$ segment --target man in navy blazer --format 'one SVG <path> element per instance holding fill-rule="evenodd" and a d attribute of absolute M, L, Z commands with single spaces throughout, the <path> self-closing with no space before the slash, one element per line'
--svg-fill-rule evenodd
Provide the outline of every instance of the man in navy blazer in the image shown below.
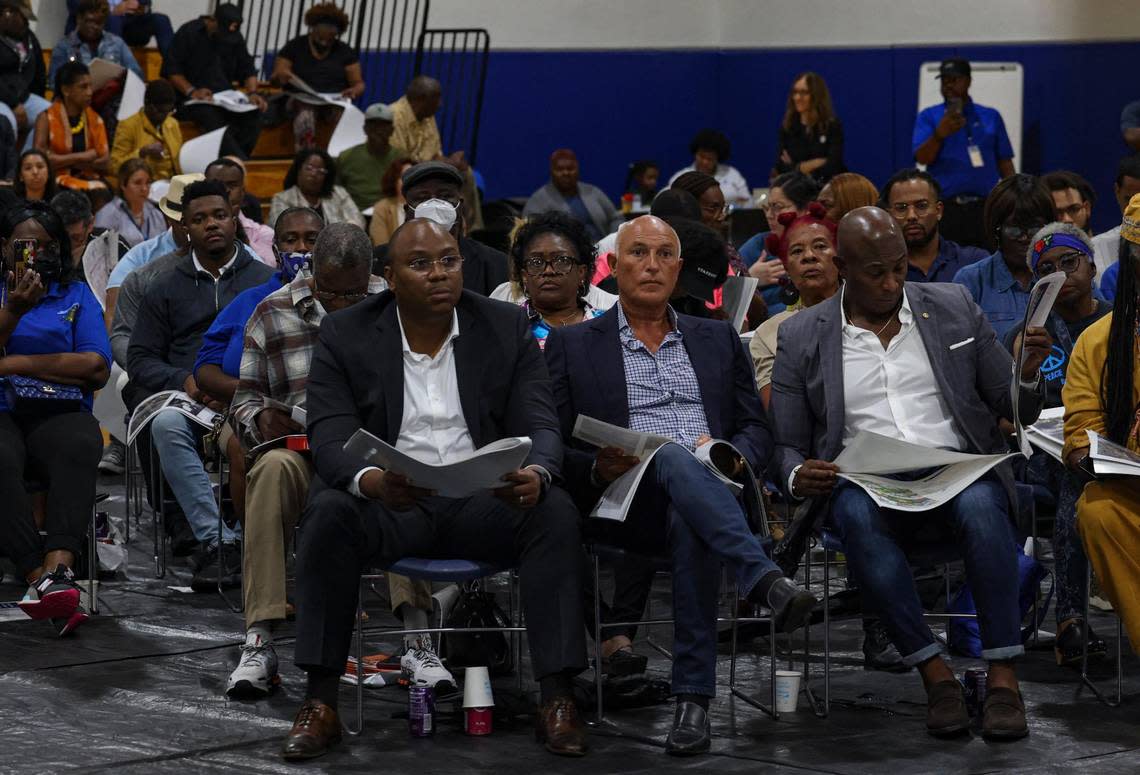
<path fill-rule="evenodd" d="M 756 470 L 764 470 L 773 444 L 756 387 L 751 362 L 730 324 L 676 314 L 668 304 L 683 262 L 675 230 L 657 217 L 643 216 L 621 226 L 611 267 L 620 289 L 618 304 L 600 318 L 550 332 L 545 351 L 566 449 L 564 468 L 567 486 L 580 504 L 592 504 L 611 482 L 640 462 L 617 448 L 589 449 L 570 437 L 577 416 L 584 415 L 630 429 L 673 439 L 653 456 L 626 522 L 610 525 L 605 537 L 636 551 L 668 554 L 672 558 L 675 635 L 672 690 L 677 698 L 676 717 L 665 748 L 673 755 L 689 755 L 709 749 L 708 699 L 715 695 L 717 593 L 721 562 L 729 564 L 736 576 L 741 596 L 773 609 L 779 629 L 799 627 L 814 606 L 814 598 L 781 574 L 751 531 L 741 505 L 724 484 L 697 460 L 691 451 L 715 438 L 730 441 Z"/>
<path fill-rule="evenodd" d="M 297 562 L 297 638 L 294 662 L 309 674 L 306 699 L 284 744 L 285 759 L 305 759 L 320 755 L 341 736 L 336 704 L 338 683 L 348 657 L 362 569 L 408 558 L 463 558 L 518 568 L 533 668 L 541 689 L 537 736 L 553 754 L 580 755 L 586 752 L 586 734 L 573 700 L 572 678 L 586 665 L 581 598 L 583 562 L 577 510 L 567 493 L 555 483 L 561 479 L 562 444 L 545 366 L 522 309 L 462 290 L 462 259 L 455 238 L 432 221 L 413 218 L 396 231 L 389 244 L 391 260 L 384 273 L 391 289 L 323 319 L 307 385 L 307 429 L 317 475 L 300 528 Z M 504 473 L 504 487 L 464 498 L 435 497 L 430 482 L 414 482 L 344 453 L 344 443 L 361 427 L 418 460 L 444 465 L 504 437 L 529 436 L 533 446 L 521 469 Z"/>
<path fill-rule="evenodd" d="M 907 246 L 898 224 L 884 209 L 865 207 L 851 211 L 839 224 L 837 261 L 844 283 L 839 294 L 786 320 L 780 327 L 771 403 L 777 448 L 771 471 L 793 498 L 815 498 L 817 506 L 827 506 L 867 609 L 881 618 L 905 664 L 918 667 L 928 693 L 927 729 L 934 736 L 964 734 L 970 725 L 960 684 L 941 657 L 940 646 L 926 625 L 905 549 L 919 527 L 939 528 L 961 549 L 977 606 L 983 656 L 990 664 L 982 727 L 987 739 L 1024 737 L 1028 729 L 1012 661 L 1023 652 L 1019 629 L 1017 552 L 1011 519 L 1015 493 L 1011 467 L 1004 462 L 938 509 L 917 513 L 881 509 L 861 487 L 837 479 L 838 468 L 831 462 L 858 432 L 872 432 L 922 446 L 979 454 L 1006 453 L 1010 447 L 998 428 L 998 418 L 1012 419 L 1011 358 L 966 290 L 954 284 L 905 282 L 908 270 Z M 1026 355 L 1020 377 L 1019 416 L 1024 425 L 1034 423 L 1045 395 L 1037 372 L 1052 344 L 1044 328 L 1029 328 L 1025 338 Z"/>

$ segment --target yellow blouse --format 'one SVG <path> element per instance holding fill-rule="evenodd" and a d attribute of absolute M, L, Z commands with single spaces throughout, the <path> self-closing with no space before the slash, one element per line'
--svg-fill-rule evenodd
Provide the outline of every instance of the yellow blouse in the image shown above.
<path fill-rule="evenodd" d="M 1064 427 L 1065 444 L 1063 454 L 1066 459 L 1072 451 L 1089 447 L 1086 429 L 1104 435 L 1106 427 L 1106 417 L 1102 391 L 1110 328 L 1113 315 L 1110 313 L 1091 325 L 1080 337 L 1076 343 L 1067 369 L 1062 395 L 1065 408 Z M 1134 367 L 1133 380 L 1133 403 L 1140 403 L 1140 362 Z M 1140 451 L 1140 445 L 1134 437 L 1128 440 L 1127 446 L 1134 451 Z"/>

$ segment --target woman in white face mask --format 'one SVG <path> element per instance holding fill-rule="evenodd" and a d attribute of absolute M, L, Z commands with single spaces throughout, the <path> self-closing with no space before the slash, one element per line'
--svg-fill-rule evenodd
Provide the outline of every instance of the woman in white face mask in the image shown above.
<path fill-rule="evenodd" d="M 328 224 L 344 222 L 356 225 L 363 229 L 366 225 L 364 217 L 344 188 L 335 184 L 336 169 L 334 160 L 322 149 L 310 148 L 297 153 L 284 181 L 284 190 L 274 195 L 270 204 L 269 222 L 274 222 L 281 213 L 292 207 L 307 207 L 317 211 Z"/>

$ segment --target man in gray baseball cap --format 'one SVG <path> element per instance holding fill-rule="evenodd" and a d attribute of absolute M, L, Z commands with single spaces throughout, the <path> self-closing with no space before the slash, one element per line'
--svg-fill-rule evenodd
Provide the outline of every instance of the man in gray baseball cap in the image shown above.
<path fill-rule="evenodd" d="M 390 165 L 398 159 L 407 155 L 404 151 L 391 145 L 390 141 L 393 131 L 393 112 L 390 106 L 382 103 L 374 103 L 366 109 L 364 119 L 365 142 L 347 149 L 340 154 L 337 160 L 338 183 L 346 189 L 356 204 L 362 211 L 374 206 L 382 196 L 382 181 Z"/>

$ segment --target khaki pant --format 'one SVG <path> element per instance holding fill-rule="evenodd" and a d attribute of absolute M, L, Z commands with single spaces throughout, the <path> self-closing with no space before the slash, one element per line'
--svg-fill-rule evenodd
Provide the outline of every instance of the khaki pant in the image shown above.
<path fill-rule="evenodd" d="M 1134 651 L 1140 651 L 1140 487 L 1133 478 L 1121 480 L 1089 482 L 1077 504 L 1078 530 L 1082 538 L 1088 558 L 1104 592 L 1121 618 Z"/>
<path fill-rule="evenodd" d="M 246 485 L 246 504 L 245 539 L 243 557 L 243 590 L 246 627 L 261 621 L 277 621 L 286 619 L 286 547 L 308 498 L 309 485 L 314 472 L 312 465 L 306 457 L 291 450 L 273 449 L 259 457 L 249 472 Z M 428 612 L 432 610 L 431 586 L 429 582 L 413 580 L 393 574 L 388 574 L 392 611 L 404 603 Z"/>

